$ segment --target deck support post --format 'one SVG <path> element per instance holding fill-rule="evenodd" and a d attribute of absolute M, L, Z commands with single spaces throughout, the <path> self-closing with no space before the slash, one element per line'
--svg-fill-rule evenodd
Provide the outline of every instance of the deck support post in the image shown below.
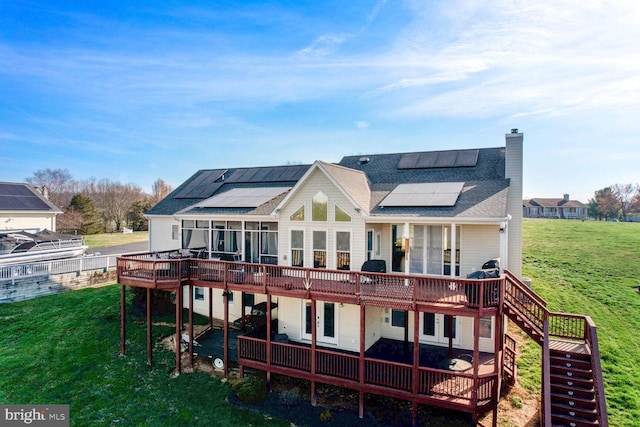
<path fill-rule="evenodd" d="M 228 374 L 228 367 L 229 357 L 228 359 L 229 337 L 229 292 L 226 285 L 226 270 L 225 273 L 225 289 L 223 293 L 223 304 L 224 302 L 223 317 L 224 321 L 223 328 L 223 362 L 224 360 L 223 375 L 226 380 Z"/>
<path fill-rule="evenodd" d="M 267 320 L 266 329 L 266 357 L 267 371 L 266 375 L 267 385 L 267 389 L 270 393 L 271 389 L 271 295 L 267 295 L 266 304 L 266 322 Z"/>
<path fill-rule="evenodd" d="M 474 318 L 474 333 L 473 364 L 473 381 L 472 398 L 473 414 L 474 424 L 477 424 L 478 416 L 478 397 L 479 375 L 479 363 L 480 353 L 479 348 L 480 326 L 480 318 L 481 309 Z"/>
<path fill-rule="evenodd" d="M 359 418 L 362 419 L 364 418 L 364 393 L 363 388 L 365 380 L 365 346 L 366 310 L 366 306 L 360 303 L 360 336 L 359 351 L 359 382 L 361 386 L 359 393 Z"/>
<path fill-rule="evenodd" d="M 312 322 L 311 329 L 312 338 L 311 347 L 311 373 L 312 377 L 315 377 L 316 371 L 316 351 L 317 329 L 317 324 L 316 301 L 313 299 L 311 299 L 311 318 Z M 316 380 L 311 380 L 311 404 L 314 408 L 317 404 L 316 387 Z"/>
<path fill-rule="evenodd" d="M 208 290 L 209 290 L 208 309 L 209 322 L 209 326 L 212 330 L 213 326 L 213 288 L 210 287 Z"/>
<path fill-rule="evenodd" d="M 126 288 L 123 283 L 121 286 L 121 308 L 120 306 L 121 314 L 121 332 L 120 336 L 121 340 L 121 350 L 120 352 L 121 356 L 125 356 L 126 352 Z"/>
<path fill-rule="evenodd" d="M 152 297 L 151 299 L 152 293 L 152 289 L 147 287 L 146 292 L 147 331 L 147 364 L 150 365 L 152 364 Z"/>
<path fill-rule="evenodd" d="M 176 296 L 176 304 L 175 321 L 176 335 L 175 339 L 176 351 L 176 374 L 181 374 L 181 325 L 179 321 L 180 317 L 180 313 L 182 310 L 182 287 L 180 286 L 175 290 Z"/>
<path fill-rule="evenodd" d="M 412 392 L 414 396 L 414 400 L 412 402 L 412 426 L 417 426 L 418 404 L 416 398 L 420 390 L 419 385 L 420 348 L 419 337 L 419 320 L 420 316 L 418 311 L 414 311 L 414 323 L 413 327 L 414 331 L 413 336 L 413 352 L 412 387 Z"/>
<path fill-rule="evenodd" d="M 190 283 L 188 286 L 188 293 L 189 301 L 188 305 L 189 309 L 188 318 L 188 327 L 189 343 L 188 347 L 189 351 L 189 363 L 192 370 L 194 366 L 194 357 L 193 350 L 194 336 L 193 313 L 193 287 Z"/>

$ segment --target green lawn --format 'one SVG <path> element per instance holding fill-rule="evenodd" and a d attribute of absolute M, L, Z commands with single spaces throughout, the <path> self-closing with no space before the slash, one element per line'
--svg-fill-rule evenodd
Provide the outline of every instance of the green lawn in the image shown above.
<path fill-rule="evenodd" d="M 549 220 L 524 220 L 523 276 L 532 278 L 532 288 L 547 301 L 550 309 L 556 311 L 590 315 L 597 325 L 610 424 L 614 426 L 640 425 L 640 294 L 635 290 L 640 281 L 640 224 L 605 222 Z M 539 387 L 539 346 L 531 344 L 518 364 L 523 383 L 529 388 Z"/>
<path fill-rule="evenodd" d="M 119 357 L 119 289 L 116 285 L 50 296 L 13 304 L 0 304 L 0 403 L 71 403 L 72 425 L 223 425 L 284 426 L 289 424 L 237 409 L 224 402 L 230 386 L 204 373 L 185 374 L 171 378 L 175 362 L 174 354 L 157 346 L 152 367 L 146 366 L 145 326 L 130 319 L 127 358 Z M 532 286 L 548 303 L 551 310 L 591 315 L 597 325 L 611 426 L 638 425 L 640 418 L 640 296 L 634 288 L 640 283 L 640 224 L 546 220 L 526 220 L 524 224 L 524 276 L 532 278 Z M 520 381 L 534 392 L 540 385 L 540 347 L 530 342 L 519 362 Z M 172 326 L 156 326 L 153 331 L 156 339 L 173 333 Z"/>
<path fill-rule="evenodd" d="M 94 425 L 149 426 L 193 425 L 212 426 L 286 426 L 290 424 L 232 407 L 225 401 L 230 386 L 204 373 L 185 374 L 175 377 L 170 376 L 175 364 L 174 354 L 157 346 L 154 352 L 154 363 L 151 367 L 146 364 L 146 329 L 143 323 L 135 323 L 129 325 L 127 358 L 119 356 L 119 286 L 108 286 L 61 294 L 13 304 L 0 304 L 0 373 L 0 403 L 70 404 L 71 425 L 80 426 Z M 173 326 L 156 326 L 153 333 L 156 339 L 174 332 Z M 171 315 L 166 321 L 174 320 Z"/>
<path fill-rule="evenodd" d="M 119 233 L 107 233 L 83 236 L 85 244 L 89 246 L 89 248 L 97 248 L 124 244 L 144 241 L 148 241 L 148 231 L 140 231 L 127 234 Z"/>

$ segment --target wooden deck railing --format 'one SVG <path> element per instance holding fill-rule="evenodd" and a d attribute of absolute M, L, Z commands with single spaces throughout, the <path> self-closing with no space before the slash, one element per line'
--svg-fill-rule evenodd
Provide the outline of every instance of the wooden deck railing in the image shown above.
<path fill-rule="evenodd" d="M 187 279 L 199 286 L 235 289 L 253 293 L 272 294 L 299 296 L 314 294 L 329 301 L 333 300 L 409 310 L 420 304 L 438 304 L 479 308 L 497 308 L 500 303 L 500 288 L 504 282 L 504 277 L 492 279 L 466 279 L 438 276 L 423 276 L 305 268 L 273 265 L 198 259 L 172 259 L 170 253 L 118 257 L 118 282 L 133 286 L 160 288 L 177 288 Z"/>
<path fill-rule="evenodd" d="M 370 386 L 408 393 L 413 393 L 413 365 L 371 358 L 364 358 L 364 373 L 363 384 L 360 383 L 359 373 L 360 359 L 358 355 L 342 352 L 323 349 L 312 350 L 310 346 L 288 343 L 271 342 L 271 360 L 267 360 L 266 340 L 245 336 L 238 336 L 238 364 L 255 366 L 285 368 L 290 372 L 297 370 L 302 378 L 312 374 L 339 380 L 341 385 L 351 386 L 355 389 Z M 425 367 L 418 367 L 418 395 L 436 397 L 444 399 L 458 399 L 464 405 L 473 405 L 474 376 L 470 373 L 463 373 Z M 477 402 L 491 400 L 494 385 L 498 377 L 495 373 L 479 375 L 477 382 Z M 311 359 L 315 356 L 315 373 L 311 372 Z"/>

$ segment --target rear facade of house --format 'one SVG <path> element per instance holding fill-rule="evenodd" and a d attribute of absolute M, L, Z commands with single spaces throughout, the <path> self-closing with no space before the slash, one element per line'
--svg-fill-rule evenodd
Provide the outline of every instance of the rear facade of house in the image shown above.
<path fill-rule="evenodd" d="M 319 161 L 306 165 L 200 170 L 148 212 L 150 253 L 119 258 L 118 274 L 123 290 L 129 286 L 177 291 L 178 305 L 224 322 L 225 343 L 218 367 L 228 370 L 228 326 L 235 321 L 244 327 L 257 303 L 265 307 L 261 327 L 237 337 L 237 361 L 241 371 L 248 367 L 276 374 L 310 380 L 312 400 L 318 383 L 331 384 L 359 391 L 361 417 L 366 393 L 386 395 L 411 402 L 414 422 L 419 405 L 432 405 L 467 412 L 475 421 L 486 412 L 495 411 L 502 384 L 516 380 L 515 342 L 506 332 L 506 319 L 511 319 L 543 347 L 545 377 L 543 395 L 544 421 L 556 425 L 606 425 L 595 328 L 588 317 L 548 312 L 546 304 L 521 281 L 523 135 L 515 130 L 506 135 L 504 146 L 492 148 L 348 156 L 336 164 Z M 567 373 L 552 364 L 561 358 L 582 357 L 587 394 L 585 402 L 551 397 L 559 392 L 574 397 L 574 384 L 554 386 Z M 554 348 L 567 341 L 572 343 L 566 354 L 553 354 Z M 187 335 L 193 336 L 193 323 L 189 321 Z"/>

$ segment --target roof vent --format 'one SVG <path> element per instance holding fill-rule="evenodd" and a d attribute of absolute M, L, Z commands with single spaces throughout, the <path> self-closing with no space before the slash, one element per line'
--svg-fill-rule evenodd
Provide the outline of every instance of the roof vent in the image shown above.
<path fill-rule="evenodd" d="M 360 157 L 359 160 L 359 164 L 363 165 L 364 164 L 368 164 L 370 162 L 370 158 L 368 157 Z"/>
<path fill-rule="evenodd" d="M 513 128 L 512 130 L 511 128 L 511 134 L 516 134 L 518 133 L 518 129 L 517 128 Z"/>

